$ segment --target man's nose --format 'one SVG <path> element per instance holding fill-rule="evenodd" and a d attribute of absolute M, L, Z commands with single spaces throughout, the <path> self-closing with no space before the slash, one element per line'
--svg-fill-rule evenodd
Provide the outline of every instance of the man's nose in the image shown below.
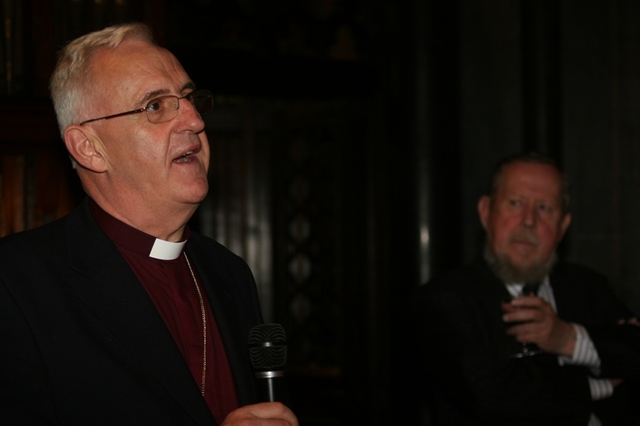
<path fill-rule="evenodd" d="M 522 224 L 528 227 L 532 227 L 536 225 L 537 219 L 537 210 L 535 205 L 527 205 L 522 214 Z"/>
<path fill-rule="evenodd" d="M 181 120 L 194 131 L 198 132 L 203 130 L 205 124 L 202 118 L 200 113 L 198 113 L 196 106 L 186 99 L 181 99 L 177 113 L 178 113 L 177 119 Z"/>

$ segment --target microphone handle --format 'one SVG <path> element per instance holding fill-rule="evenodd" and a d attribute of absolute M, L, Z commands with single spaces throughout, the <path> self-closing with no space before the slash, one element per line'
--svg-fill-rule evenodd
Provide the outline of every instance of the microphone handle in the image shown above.
<path fill-rule="evenodd" d="M 281 402 L 287 405 L 290 403 L 287 388 L 284 379 L 284 370 L 276 370 L 274 371 L 261 371 L 255 373 L 258 387 L 258 395 L 260 401 L 269 402 L 274 402 L 276 401 Z"/>

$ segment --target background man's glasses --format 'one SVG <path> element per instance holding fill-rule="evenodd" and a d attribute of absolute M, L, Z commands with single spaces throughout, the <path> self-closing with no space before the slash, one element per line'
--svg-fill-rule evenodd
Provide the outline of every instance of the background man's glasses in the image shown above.
<path fill-rule="evenodd" d="M 92 119 L 81 122 L 80 125 L 99 120 L 105 120 L 122 116 L 145 112 L 150 123 L 161 123 L 170 121 L 177 116 L 180 104 L 180 100 L 185 99 L 191 103 L 199 114 L 204 114 L 211 111 L 213 107 L 213 98 L 212 93 L 208 90 L 198 90 L 181 97 L 169 95 L 156 98 L 149 101 L 145 107 L 134 110 Z"/>

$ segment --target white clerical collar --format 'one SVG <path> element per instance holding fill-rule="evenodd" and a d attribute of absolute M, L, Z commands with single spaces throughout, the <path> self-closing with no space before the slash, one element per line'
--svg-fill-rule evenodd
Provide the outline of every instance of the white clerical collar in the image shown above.
<path fill-rule="evenodd" d="M 179 257 L 182 251 L 186 241 L 180 242 L 171 242 L 163 240 L 156 238 L 156 239 L 150 252 L 149 257 L 161 260 L 173 260 Z"/>

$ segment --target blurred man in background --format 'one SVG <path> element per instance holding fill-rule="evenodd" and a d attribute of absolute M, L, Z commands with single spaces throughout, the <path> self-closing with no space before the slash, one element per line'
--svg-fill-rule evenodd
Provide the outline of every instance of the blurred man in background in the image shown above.
<path fill-rule="evenodd" d="M 627 387 L 640 376 L 640 330 L 634 315 L 616 299 L 603 276 L 585 267 L 558 261 L 556 250 L 571 222 L 569 189 L 562 172 L 552 159 L 536 153 L 514 155 L 502 161 L 495 170 L 488 194 L 481 197 L 478 203 L 479 218 L 486 233 L 486 244 L 483 258 L 468 266 L 436 277 L 419 290 L 415 312 L 421 347 L 420 361 L 427 375 L 431 401 L 431 409 L 435 425 L 618 425 L 640 425 L 630 403 Z"/>

